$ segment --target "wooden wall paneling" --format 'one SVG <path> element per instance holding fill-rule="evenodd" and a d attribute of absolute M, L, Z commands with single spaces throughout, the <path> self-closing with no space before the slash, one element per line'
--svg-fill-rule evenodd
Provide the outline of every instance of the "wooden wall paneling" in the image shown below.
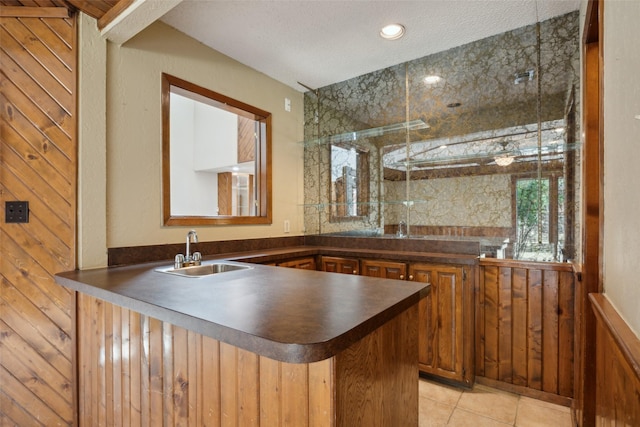
<path fill-rule="evenodd" d="M 255 120 L 238 115 L 238 131 L 237 154 L 238 163 L 250 162 L 255 160 L 256 144 L 256 124 Z"/>
<path fill-rule="evenodd" d="M 569 265 L 559 264 L 546 264 L 505 260 L 482 260 L 480 264 L 480 282 L 476 304 L 476 369 L 479 382 L 562 404 L 568 404 L 573 396 L 575 340 L 574 334 L 576 298 L 573 273 Z"/>
<path fill-rule="evenodd" d="M 512 383 L 516 385 L 524 386 L 528 386 L 528 331 L 529 333 L 527 314 L 527 287 L 528 283 L 527 270 L 520 268 L 513 268 L 512 285 L 512 358 L 513 362 Z"/>
<path fill-rule="evenodd" d="M 288 420 L 295 420 L 299 423 L 303 424 L 308 417 L 309 396 L 307 391 L 309 387 L 308 368 L 308 364 L 295 364 L 283 363 L 281 368 L 283 396 L 290 396 L 281 400 L 282 404 L 282 418 L 284 423 Z"/>
<path fill-rule="evenodd" d="M 527 386 L 536 390 L 542 390 L 542 367 L 543 353 L 542 330 L 542 309 L 543 305 L 542 294 L 542 270 L 529 270 L 529 281 L 527 305 L 528 329 L 527 333 L 528 341 L 527 345 L 528 349 L 528 357 L 527 376 L 528 382 Z"/>
<path fill-rule="evenodd" d="M 417 338 L 418 308 L 413 307 L 395 318 L 382 328 L 376 330 L 335 357 L 336 399 L 336 426 L 376 426 L 381 427 L 398 425 L 398 420 L 404 420 L 404 425 L 418 425 L 418 406 L 416 376 L 418 366 L 416 356 L 418 349 L 417 339 L 412 342 L 407 342 L 406 338 L 413 335 Z M 389 405 L 384 402 L 385 396 L 394 395 L 402 405 Z M 400 367 L 392 375 L 389 370 L 393 367 Z M 381 355 L 374 360 L 370 356 L 374 354 Z M 358 408 L 357 412 L 349 408 Z"/>
<path fill-rule="evenodd" d="M 218 215 L 233 215 L 232 200 L 233 195 L 232 186 L 232 172 L 223 172 L 217 174 L 218 188 Z"/>
<path fill-rule="evenodd" d="M 333 361 L 329 360 L 310 364 L 288 364 L 269 359 L 150 317 L 142 315 L 83 294 L 78 294 L 78 345 L 80 394 L 79 399 L 79 426 L 156 425 L 188 425 L 192 426 L 241 425 L 292 425 L 331 426 L 334 421 L 333 390 L 334 378 Z"/>
<path fill-rule="evenodd" d="M 334 368 L 334 359 L 327 362 L 318 362 L 309 364 L 309 382 L 310 386 L 309 413 L 309 427 L 320 427 L 335 426 L 335 419 L 334 415 L 336 411 L 333 398 L 333 392 L 330 385 L 335 383 Z"/>
<path fill-rule="evenodd" d="M 378 426 L 418 424 L 417 355 L 417 306 L 409 309 L 333 358 L 309 364 L 292 364 L 276 361 L 122 308 L 89 296 L 78 294 L 78 346 L 80 393 L 79 426 L 156 425 L 214 426 L 229 425 L 285 425 L 319 427 L 362 425 Z M 362 418 L 354 409 L 368 406 Z"/>
<path fill-rule="evenodd" d="M 484 292 L 484 278 L 480 276 L 480 269 L 475 269 L 475 283 L 472 299 L 472 305 L 474 305 L 474 317 L 473 321 L 474 339 L 474 351 L 473 355 L 474 373 L 478 375 L 484 375 L 484 364 L 480 359 L 481 355 L 485 355 L 485 348 L 484 337 L 486 336 L 485 327 L 485 315 L 484 310 L 479 310 L 475 307 L 485 307 Z"/>
<path fill-rule="evenodd" d="M 20 63 L 21 69 L 11 73 L 14 77 L 21 75 L 20 79 L 31 79 L 36 81 L 35 92 L 29 93 L 30 97 L 37 101 L 43 101 L 54 118 L 71 112 L 66 109 L 74 104 L 73 100 L 75 95 L 72 90 L 74 86 L 74 70 L 68 67 L 66 62 L 62 62 L 64 58 L 73 61 L 73 51 L 69 50 L 59 38 L 52 37 L 51 30 L 45 27 L 43 22 L 38 18 L 21 18 L 20 20 L 8 19 L 3 22 L 3 43 L 9 52 L 8 57 Z M 17 55 L 13 53 L 20 53 L 16 48 L 27 47 L 31 55 Z M 69 129 L 68 124 L 60 123 L 63 128 Z M 55 53 L 60 49 L 60 55 Z"/>
<path fill-rule="evenodd" d="M 596 320 L 596 348 L 595 393 L 594 424 L 600 426 L 635 426 L 640 425 L 640 340 L 633 330 L 628 326 L 608 300 L 604 294 L 590 294 L 589 298 Z"/>
<path fill-rule="evenodd" d="M 558 310 L 558 275 L 553 272 L 544 271 L 543 274 L 543 364 L 543 391 L 556 394 L 558 391 L 558 320 L 557 314 Z"/>
<path fill-rule="evenodd" d="M 174 351 L 174 349 L 187 349 L 187 330 L 180 328 L 173 328 L 172 325 L 164 323 L 161 328 L 162 334 L 162 351 L 161 355 L 162 365 L 162 398 L 163 418 L 162 425 L 174 425 L 176 421 L 174 414 L 186 411 L 185 403 L 188 404 L 188 396 L 186 388 L 181 387 L 187 382 L 188 373 L 187 354 L 183 351 Z M 110 372 L 114 377 L 119 375 Z"/>
<path fill-rule="evenodd" d="M 66 7 L 49 6 L 51 7 L 36 5 L 20 6 L 8 1 L 0 2 L 1 7 L 0 10 L 0 17 L 23 18 L 47 16 L 49 18 L 67 18 L 71 15 L 69 11 Z"/>
<path fill-rule="evenodd" d="M 58 8 L 40 7 L 26 8 L 20 7 L 3 8 L 0 17 L 0 174 L 0 204 L 12 200 L 29 201 L 30 214 L 28 223 L 16 224 L 0 223 L 1 282 L 0 303 L 0 371 L 2 375 L 2 397 L 0 410 L 3 425 L 72 425 L 75 419 L 74 354 L 73 348 L 75 305 L 75 294 L 58 286 L 52 277 L 55 273 L 75 268 L 76 180 L 77 161 L 76 118 L 76 19 Z M 43 1 L 40 5 L 59 6 Z"/>
<path fill-rule="evenodd" d="M 260 419 L 265 425 L 281 425 L 282 421 L 282 406 L 280 406 L 282 385 L 280 373 L 280 364 L 275 360 L 267 358 L 261 358 L 259 368 L 261 373 L 259 386 L 261 406 Z M 264 410 L 267 408 L 271 409 L 268 411 Z"/>
<path fill-rule="evenodd" d="M 558 343 L 559 373 L 558 371 L 558 393 L 562 396 L 573 397 L 574 385 L 574 373 L 575 335 L 575 291 L 573 274 L 568 273 L 560 274 L 559 282 Z"/>
<path fill-rule="evenodd" d="M 498 356 L 498 380 L 509 383 L 512 382 L 512 307 L 511 295 L 512 289 L 511 277 L 512 269 L 507 267 L 500 267 L 498 287 L 498 346 L 497 350 Z"/>
<path fill-rule="evenodd" d="M 478 370 L 480 376 L 494 379 L 498 379 L 498 366 L 499 358 L 498 351 L 499 345 L 498 334 L 499 328 L 498 324 L 499 318 L 498 305 L 499 301 L 498 296 L 498 280 L 499 268 L 495 266 L 487 266 L 484 270 L 485 274 L 481 274 L 481 280 L 484 288 L 483 297 L 484 304 L 478 307 L 478 311 L 484 313 L 483 317 L 484 323 L 477 329 L 483 331 L 485 335 L 478 335 L 484 344 L 484 352 L 477 355 L 478 360 L 482 359 L 484 363 Z"/>
<path fill-rule="evenodd" d="M 154 318 L 148 318 L 148 343 L 147 352 L 149 389 L 149 418 L 151 426 L 162 425 L 165 419 L 164 395 L 165 373 L 163 370 L 163 345 L 169 346 L 169 351 L 173 351 L 173 342 L 165 343 L 163 333 L 163 322 Z M 167 376 L 166 383 L 170 382 L 172 378 Z M 105 392 L 100 394 L 104 396 Z"/>

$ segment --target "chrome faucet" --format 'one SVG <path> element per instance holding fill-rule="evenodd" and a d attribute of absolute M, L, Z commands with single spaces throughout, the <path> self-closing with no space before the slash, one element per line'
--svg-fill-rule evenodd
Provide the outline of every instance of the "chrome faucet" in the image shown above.
<path fill-rule="evenodd" d="M 181 254 L 177 254 L 174 259 L 174 269 L 195 265 L 201 265 L 202 256 L 200 252 L 195 252 L 191 255 L 190 248 L 190 243 L 198 243 L 198 239 L 197 234 L 195 230 L 191 230 L 187 233 L 186 240 L 186 255 Z"/>
<path fill-rule="evenodd" d="M 190 243 L 197 243 L 198 239 L 197 234 L 195 230 L 191 230 L 187 233 L 186 240 L 186 244 L 185 263 L 189 263 L 189 264 L 193 261 L 192 256 L 190 252 Z"/>

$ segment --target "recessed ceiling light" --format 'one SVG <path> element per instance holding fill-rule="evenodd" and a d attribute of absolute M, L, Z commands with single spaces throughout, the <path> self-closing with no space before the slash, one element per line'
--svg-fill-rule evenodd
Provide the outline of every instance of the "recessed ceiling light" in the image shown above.
<path fill-rule="evenodd" d="M 391 24 L 382 28 L 380 32 L 380 36 L 385 39 L 390 40 L 395 40 L 400 38 L 405 34 L 405 29 L 403 25 L 399 24 Z"/>
<path fill-rule="evenodd" d="M 424 81 L 428 84 L 433 84 L 437 83 L 442 79 L 440 76 L 434 75 L 430 75 L 426 77 L 425 77 Z"/>

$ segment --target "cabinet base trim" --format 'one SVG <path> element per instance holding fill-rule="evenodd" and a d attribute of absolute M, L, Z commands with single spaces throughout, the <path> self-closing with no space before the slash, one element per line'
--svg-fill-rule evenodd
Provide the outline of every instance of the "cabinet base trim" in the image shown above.
<path fill-rule="evenodd" d="M 572 406 L 573 399 L 568 397 L 560 396 L 559 395 L 512 384 L 484 377 L 476 376 L 476 383 L 500 390 L 509 392 L 551 403 L 568 407 Z"/>

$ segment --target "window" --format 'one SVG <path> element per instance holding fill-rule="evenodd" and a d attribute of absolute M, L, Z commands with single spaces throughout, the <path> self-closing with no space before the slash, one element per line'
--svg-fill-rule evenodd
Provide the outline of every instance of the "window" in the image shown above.
<path fill-rule="evenodd" d="M 563 249 L 565 241 L 565 185 L 563 177 L 553 176 L 543 176 L 540 180 L 532 177 L 521 178 L 515 179 L 514 204 L 515 212 L 513 258 L 522 260 L 545 261 L 558 261 L 562 259 Z"/>

